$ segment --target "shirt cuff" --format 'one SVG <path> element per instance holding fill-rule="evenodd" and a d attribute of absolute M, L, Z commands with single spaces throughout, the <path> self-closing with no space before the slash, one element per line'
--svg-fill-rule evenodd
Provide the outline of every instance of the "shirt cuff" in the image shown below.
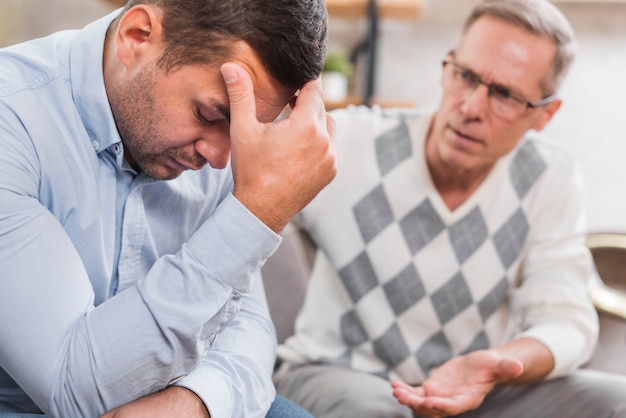
<path fill-rule="evenodd" d="M 184 387 L 194 392 L 200 398 L 207 408 L 211 418 L 231 418 L 233 415 L 233 397 L 230 388 L 230 382 L 222 375 L 208 368 L 199 366 L 199 368 L 193 371 L 176 382 L 175 385 Z"/>
<path fill-rule="evenodd" d="M 249 294 L 253 274 L 262 267 L 270 256 L 275 252 L 283 239 L 275 233 L 257 218 L 230 193 L 216 209 L 214 213 L 194 234 L 185 246 L 187 251 L 199 261 L 210 273 L 216 279 L 244 294 Z"/>

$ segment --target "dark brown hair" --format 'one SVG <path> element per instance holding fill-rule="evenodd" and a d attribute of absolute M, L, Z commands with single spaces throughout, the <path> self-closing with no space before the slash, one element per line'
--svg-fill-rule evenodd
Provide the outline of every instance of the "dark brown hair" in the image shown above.
<path fill-rule="evenodd" d="M 284 86 L 296 89 L 308 81 L 316 79 L 322 71 L 327 47 L 327 14 L 324 0 L 129 0 L 122 13 L 139 4 L 152 4 L 161 9 L 165 48 L 160 64 L 167 70 L 190 64 L 208 64 L 225 61 L 230 57 L 232 42 L 244 41 L 252 47 L 270 74 Z"/>

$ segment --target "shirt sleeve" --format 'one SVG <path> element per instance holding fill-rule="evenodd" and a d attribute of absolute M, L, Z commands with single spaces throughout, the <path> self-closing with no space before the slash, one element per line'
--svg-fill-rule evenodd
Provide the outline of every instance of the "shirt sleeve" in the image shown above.
<path fill-rule="evenodd" d="M 249 298 L 244 301 L 240 312 L 233 322 L 216 340 L 213 346 L 207 353 L 200 366 L 176 383 L 195 392 L 203 401 L 207 407 L 212 418 L 241 417 L 265 417 L 275 396 L 275 390 L 271 379 L 276 353 L 276 336 L 274 326 L 270 318 L 261 278 L 259 277 Z"/>
<path fill-rule="evenodd" d="M 512 292 L 511 310 L 520 332 L 517 337 L 533 337 L 544 343 L 554 355 L 555 366 L 548 378 L 559 377 L 579 367 L 590 358 L 598 337 L 598 321 L 597 314 L 587 294 L 587 283 L 592 274 L 593 262 L 590 253 L 585 244 L 586 226 L 583 203 L 583 193 L 582 180 L 574 165 L 570 163 L 553 166 L 546 174 L 551 178 L 541 185 L 541 189 L 535 197 L 537 204 L 531 223 L 530 241 L 521 269 L 522 284 Z"/>
<path fill-rule="evenodd" d="M 223 412 L 242 410 L 243 390 L 253 390 L 246 397 L 264 399 L 257 408 L 264 409 L 273 389 L 268 387 L 268 359 L 273 353 L 274 345 L 259 291 L 253 291 L 259 268 L 280 244 L 280 237 L 267 228 L 230 194 L 175 255 L 161 256 L 139 283 L 96 307 L 90 279 L 76 248 L 61 224 L 37 199 L 39 177 L 37 156 L 27 140 L 0 123 L 3 151 L 0 155 L 0 258 L 1 262 L 0 323 L 0 365 L 47 415 L 54 417 L 98 416 L 114 407 L 162 389 L 182 375 L 190 380 L 203 368 L 215 368 L 215 374 L 225 380 L 235 380 L 230 389 L 232 406 L 224 407 Z M 257 337 L 262 338 L 258 346 L 232 347 L 233 343 Z M 215 409 L 216 400 L 206 394 L 206 388 L 197 388 L 198 393 Z M 226 359 L 229 349 L 236 353 L 236 360 Z M 252 353 L 260 345 L 266 345 L 262 354 Z M 248 373 L 262 373 L 263 377 L 251 377 Z"/>

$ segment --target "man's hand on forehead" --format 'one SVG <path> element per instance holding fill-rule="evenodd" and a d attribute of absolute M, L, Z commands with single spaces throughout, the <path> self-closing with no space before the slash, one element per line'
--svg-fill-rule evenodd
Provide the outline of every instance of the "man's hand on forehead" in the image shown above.
<path fill-rule="evenodd" d="M 258 120 L 253 84 L 250 76 L 240 65 L 226 62 L 221 69 L 228 92 L 230 102 L 231 122 L 230 129 L 233 173 L 235 184 L 234 195 L 265 224 L 278 234 L 288 221 L 334 178 L 336 171 L 335 161 L 334 122 L 325 110 L 319 80 L 308 82 L 289 102 L 292 109 L 288 117 L 274 123 L 263 123 Z"/>

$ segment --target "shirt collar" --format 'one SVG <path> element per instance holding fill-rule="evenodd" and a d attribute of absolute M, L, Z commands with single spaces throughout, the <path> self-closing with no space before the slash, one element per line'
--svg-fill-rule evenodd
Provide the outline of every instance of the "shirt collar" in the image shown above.
<path fill-rule="evenodd" d="M 116 10 L 108 15 L 88 25 L 80 32 L 72 48 L 70 61 L 71 65 L 70 70 L 72 95 L 81 118 L 94 148 L 98 153 L 121 141 L 109 103 L 105 88 L 103 72 L 103 57 L 105 36 L 110 24 L 119 14 L 121 10 Z"/>

